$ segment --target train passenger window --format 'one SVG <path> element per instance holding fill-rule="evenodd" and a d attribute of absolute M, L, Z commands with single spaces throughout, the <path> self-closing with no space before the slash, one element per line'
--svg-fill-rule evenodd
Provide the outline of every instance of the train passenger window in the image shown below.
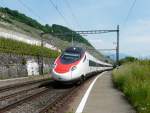
<path fill-rule="evenodd" d="M 97 65 L 97 63 L 91 60 L 89 60 L 89 66 L 91 66 L 96 67 Z"/>
<path fill-rule="evenodd" d="M 104 65 L 100 64 L 98 64 L 98 67 L 104 67 Z"/>
<path fill-rule="evenodd" d="M 62 56 L 62 58 L 67 59 L 79 59 L 80 58 L 80 54 L 68 53 L 64 53 Z"/>
<path fill-rule="evenodd" d="M 64 52 L 61 57 L 61 62 L 65 64 L 72 63 L 80 59 L 81 56 L 79 55 L 81 54 L 73 53 Z"/>

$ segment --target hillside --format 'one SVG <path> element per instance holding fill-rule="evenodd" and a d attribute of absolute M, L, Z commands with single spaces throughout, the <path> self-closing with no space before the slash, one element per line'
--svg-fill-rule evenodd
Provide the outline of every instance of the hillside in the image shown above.
<path fill-rule="evenodd" d="M 10 39 L 0 38 L 0 52 L 9 53 L 13 53 L 21 55 L 25 55 L 38 56 L 42 56 L 50 58 L 56 58 L 59 54 L 59 52 L 52 50 L 49 49 L 44 47 L 33 45 L 28 44 L 23 42 L 12 40 Z"/>
<path fill-rule="evenodd" d="M 6 19 L 4 16 L 1 16 L 1 20 L 5 21 L 12 24 L 15 22 L 11 21 L 12 20 L 18 21 L 25 24 L 37 29 L 38 29 L 46 33 L 50 33 L 50 34 L 54 35 L 54 33 L 62 33 L 67 32 L 69 33 L 73 32 L 73 31 L 66 27 L 59 25 L 54 24 L 51 26 L 47 25 L 49 24 L 43 25 L 40 24 L 40 23 L 33 19 L 23 14 L 18 12 L 19 11 L 13 10 L 8 9 L 10 8 L 0 8 L 0 12 L 3 14 L 7 15 Z M 77 37 L 79 37 L 73 40 L 83 43 L 87 43 L 86 44 L 90 45 L 90 43 L 80 35 L 78 34 L 77 33 Z M 71 35 L 67 35 L 65 38 L 61 36 L 58 36 L 58 38 L 59 38 L 66 41 L 71 41 L 71 37 L 72 37 Z"/>
<path fill-rule="evenodd" d="M 57 36 L 54 34 L 58 34 L 66 32 L 68 33 L 72 33 L 72 32 L 77 35 L 77 38 L 74 38 L 74 45 L 83 47 L 84 48 L 88 50 L 92 50 L 93 51 L 88 51 L 98 58 L 102 60 L 103 60 L 103 55 L 102 55 L 94 49 L 94 47 L 84 38 L 81 35 L 77 34 L 72 30 L 64 26 L 54 24 L 50 26 L 51 25 L 47 25 L 49 24 L 43 25 L 41 24 L 35 20 L 15 10 L 12 10 L 8 8 L 0 8 L 0 28 L 1 28 L 13 31 L 24 34 L 28 36 L 30 36 L 38 39 L 41 40 L 41 33 L 43 32 L 47 34 L 42 37 L 43 38 L 55 46 L 62 49 L 62 50 L 67 47 L 72 45 L 71 44 L 72 37 L 71 35 L 61 36 Z"/>

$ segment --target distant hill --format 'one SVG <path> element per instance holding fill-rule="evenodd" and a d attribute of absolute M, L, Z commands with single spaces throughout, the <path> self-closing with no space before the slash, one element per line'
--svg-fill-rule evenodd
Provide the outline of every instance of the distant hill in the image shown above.
<path fill-rule="evenodd" d="M 116 59 L 116 53 L 112 54 L 114 53 L 109 53 L 105 54 L 106 56 L 115 61 Z M 130 56 L 124 53 L 120 53 L 119 55 L 119 59 L 122 59 L 128 56 Z"/>
<path fill-rule="evenodd" d="M 61 33 L 61 34 L 65 32 L 70 33 L 74 32 L 74 35 L 75 33 L 77 38 L 73 38 L 75 39 L 73 40 L 81 43 L 84 43 L 90 46 L 92 45 L 84 38 L 80 35 L 76 33 L 70 29 L 64 26 L 59 25 L 55 24 L 54 24 L 51 26 L 47 24 L 45 25 L 40 24 L 40 23 L 35 20 L 31 18 L 26 16 L 26 15 L 21 13 L 16 10 L 12 10 L 8 8 L 0 8 L 0 12 L 8 16 L 9 16 L 9 18 L 5 18 L 2 16 L 0 16 L 0 19 L 7 22 L 12 23 L 14 23 L 10 20 L 15 20 L 28 25 L 35 28 L 40 30 L 46 33 L 49 33 L 53 35 L 56 34 Z M 72 38 L 72 35 L 68 35 L 64 36 L 56 36 L 62 40 L 68 41 L 70 42 Z"/>
<path fill-rule="evenodd" d="M 53 33 L 56 34 L 71 33 L 69 34 L 65 34 L 67 35 L 63 34 L 65 35 L 63 36 L 58 37 L 61 38 L 63 40 L 71 42 L 72 41 L 72 37 L 74 37 L 73 40 L 77 42 L 84 43 L 90 46 L 92 45 L 84 38 L 79 34 L 78 34 L 74 31 L 73 31 L 66 27 L 59 25 L 53 24 L 52 27 Z"/>
<path fill-rule="evenodd" d="M 88 52 L 92 54 L 92 55 L 101 60 L 103 60 L 105 61 L 104 57 L 101 53 L 96 50 L 95 49 L 85 38 L 78 34 L 74 31 L 64 26 L 55 24 L 51 25 L 45 24 L 47 25 L 43 25 L 41 24 L 37 21 L 36 20 L 29 17 L 24 14 L 21 13 L 16 10 L 12 10 L 8 8 L 4 8 L 0 7 L 0 28 L 7 29 L 7 30 L 17 32 L 31 37 L 36 38 L 39 40 L 41 40 L 41 38 L 43 38 L 48 42 L 62 50 L 64 50 L 66 47 L 71 46 L 72 35 L 61 36 L 57 36 L 54 34 L 61 34 L 65 32 L 70 33 L 72 33 L 76 35 L 74 39 L 73 37 L 75 47 L 76 46 L 79 46 L 84 48 L 88 50 L 93 50 Z M 41 37 L 41 33 L 43 32 L 47 34 L 43 36 L 44 37 Z"/>

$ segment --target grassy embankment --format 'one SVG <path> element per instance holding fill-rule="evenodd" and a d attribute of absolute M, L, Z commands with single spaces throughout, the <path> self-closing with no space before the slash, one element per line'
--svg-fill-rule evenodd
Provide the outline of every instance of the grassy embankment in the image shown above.
<path fill-rule="evenodd" d="M 12 53 L 22 55 L 28 55 L 37 56 L 41 56 L 53 58 L 57 57 L 59 54 L 59 52 L 43 47 L 34 45 L 32 45 L 22 42 L 9 39 L 0 38 L 0 53 Z"/>
<path fill-rule="evenodd" d="M 120 89 L 121 89 L 128 99 L 131 104 L 135 107 L 138 113 L 150 113 L 150 61 L 146 60 L 142 60 L 144 61 L 137 61 L 132 63 L 128 63 L 123 65 L 118 69 L 115 69 L 113 72 L 113 79 L 116 86 Z"/>

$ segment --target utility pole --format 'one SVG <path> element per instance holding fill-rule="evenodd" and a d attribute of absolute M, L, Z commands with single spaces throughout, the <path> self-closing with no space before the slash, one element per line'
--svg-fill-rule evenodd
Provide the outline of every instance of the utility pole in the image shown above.
<path fill-rule="evenodd" d="M 41 51 L 42 56 L 41 57 L 41 75 L 43 75 L 44 74 L 43 69 L 44 68 L 43 63 L 43 54 L 42 53 L 44 52 Z M 43 37 L 44 33 L 39 34 L 41 35 L 41 47 L 45 46 L 44 45 L 44 42 Z"/>
<path fill-rule="evenodd" d="M 73 34 L 73 32 L 71 36 L 72 36 L 72 47 L 74 45 L 73 42 L 73 37 L 74 39 Z"/>
<path fill-rule="evenodd" d="M 120 65 L 119 64 L 119 25 L 117 25 L 117 41 L 116 54 L 116 66 Z"/>
<path fill-rule="evenodd" d="M 119 64 L 119 33 L 120 29 L 119 31 L 119 25 L 117 25 L 117 29 L 102 30 L 88 30 L 84 31 L 86 30 L 82 31 L 74 31 L 77 33 L 71 32 L 73 33 L 68 32 L 62 33 L 56 33 L 55 36 L 60 36 L 71 35 L 72 37 L 72 46 L 73 44 L 73 36 L 77 36 L 77 34 L 83 35 L 90 34 L 100 34 L 105 33 L 116 32 L 117 33 L 117 37 L 116 38 L 117 44 L 115 49 L 116 53 L 116 66 L 120 65 Z M 115 50 L 113 49 L 107 49 L 110 50 Z"/>

